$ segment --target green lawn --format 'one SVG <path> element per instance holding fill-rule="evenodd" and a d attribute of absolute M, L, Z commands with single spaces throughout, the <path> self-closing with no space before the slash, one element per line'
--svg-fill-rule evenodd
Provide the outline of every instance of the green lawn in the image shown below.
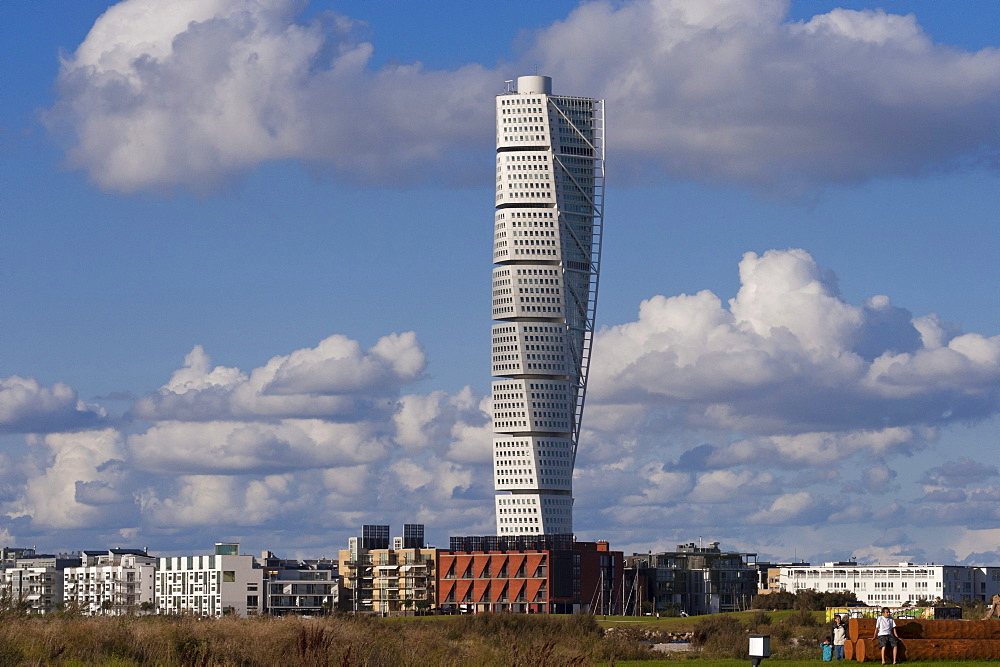
<path fill-rule="evenodd" d="M 700 620 L 710 618 L 710 616 L 674 617 L 665 617 L 657 618 L 649 616 L 608 616 L 596 615 L 595 617 L 601 626 L 606 628 L 626 624 L 635 624 L 643 627 L 670 632 L 684 632 L 693 630 Z M 792 610 L 766 611 L 774 623 L 786 617 L 800 612 Z M 757 612 L 730 612 L 725 615 L 734 617 L 744 623 Z M 825 611 L 814 611 L 813 614 L 820 623 L 825 623 Z"/>
<path fill-rule="evenodd" d="M 638 661 L 619 661 L 614 663 L 614 667 L 678 667 L 678 665 L 691 665 L 699 667 L 746 667 L 750 664 L 749 660 L 715 660 L 679 657 L 678 659 L 666 660 Z M 922 667 L 996 667 L 998 661 L 979 660 L 969 661 L 918 661 L 911 663 L 900 663 L 918 665 Z M 818 654 L 816 660 L 780 660 L 764 659 L 761 663 L 761 667 L 790 667 L 796 665 L 810 665 L 816 667 L 817 663 L 823 664 Z M 859 663 L 851 661 L 842 661 L 838 664 L 847 666 Z M 863 664 L 880 664 L 880 662 L 869 662 Z"/>

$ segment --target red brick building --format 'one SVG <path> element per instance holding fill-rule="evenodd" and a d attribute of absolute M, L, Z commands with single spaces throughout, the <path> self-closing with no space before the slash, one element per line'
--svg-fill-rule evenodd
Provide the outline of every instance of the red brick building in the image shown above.
<path fill-rule="evenodd" d="M 576 613 L 621 614 L 622 603 L 623 553 L 609 550 L 608 542 L 576 542 L 571 535 L 505 537 L 452 537 L 450 551 L 442 551 L 439 556 L 437 592 L 438 607 L 444 610 L 476 612 L 499 611 L 538 613 Z"/>

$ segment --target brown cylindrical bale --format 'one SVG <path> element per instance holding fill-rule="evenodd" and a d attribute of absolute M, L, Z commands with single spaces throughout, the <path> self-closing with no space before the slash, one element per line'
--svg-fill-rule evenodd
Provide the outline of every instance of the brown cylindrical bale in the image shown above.
<path fill-rule="evenodd" d="M 1000 640 L 964 639 L 902 639 L 897 657 L 900 661 L 937 660 L 941 661 L 960 660 L 991 660 L 1000 659 Z M 881 649 L 876 639 L 863 638 L 856 641 L 854 654 L 857 661 L 861 662 L 881 660 Z"/>
<path fill-rule="evenodd" d="M 985 620 L 927 619 L 898 619 L 897 624 L 897 635 L 902 638 L 927 639 L 939 638 L 956 639 L 985 639 L 996 640 L 1000 639 L 1000 621 Z"/>
<path fill-rule="evenodd" d="M 938 638 L 961 639 L 1000 639 L 1000 620 L 965 620 L 943 619 L 896 619 L 897 636 L 903 639 L 929 639 Z M 876 620 L 867 618 L 856 619 L 852 618 L 848 622 L 849 635 L 854 639 L 868 638 L 875 634 Z"/>
<path fill-rule="evenodd" d="M 855 651 L 855 642 L 852 640 L 846 640 L 844 646 L 844 658 L 849 661 L 854 659 Z"/>
<path fill-rule="evenodd" d="M 855 660 L 859 662 L 873 661 L 877 661 L 881 660 L 881 648 L 877 640 L 872 639 L 869 637 L 864 637 L 856 641 L 855 648 Z M 904 644 L 901 640 L 900 643 L 897 659 L 901 660 L 906 656 Z M 891 648 L 888 659 L 891 660 Z M 910 641 L 920 641 L 918 640 L 907 640 Z"/>
<path fill-rule="evenodd" d="M 875 632 L 875 618 L 850 618 L 848 621 L 848 631 L 851 638 L 856 640 L 865 637 L 871 637 Z"/>

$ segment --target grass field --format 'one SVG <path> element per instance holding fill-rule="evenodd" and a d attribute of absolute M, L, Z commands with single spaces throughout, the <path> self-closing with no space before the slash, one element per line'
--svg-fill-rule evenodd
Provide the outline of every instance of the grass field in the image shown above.
<path fill-rule="evenodd" d="M 687 617 L 663 617 L 659 618 L 646 616 L 639 617 L 627 616 L 594 616 L 599 626 L 606 630 L 613 628 L 634 628 L 651 631 L 677 634 L 692 632 L 702 623 L 714 618 L 724 617 L 737 620 L 743 626 L 752 630 L 759 630 L 754 624 L 760 620 L 760 612 L 756 611 Z M 805 612 L 793 610 L 766 611 L 771 625 L 801 623 L 804 615 L 811 616 L 813 625 L 820 626 L 825 625 L 825 611 Z M 771 634 L 762 630 L 761 634 Z"/>
<path fill-rule="evenodd" d="M 629 638 L 606 638 L 591 615 L 559 616 L 507 614 L 389 619 L 343 615 L 310 619 L 295 618 L 203 619 L 190 616 L 108 617 L 0 615 L 0 667 L 55 665 L 66 667 L 172 665 L 307 666 L 423 667 L 429 665 L 457 666 L 546 666 L 612 664 L 625 659 L 650 658 L 650 650 Z"/>
<path fill-rule="evenodd" d="M 683 665 L 730 667 L 751 664 L 746 655 L 748 633 L 769 634 L 774 657 L 763 661 L 762 667 L 820 664 L 817 638 L 826 631 L 822 612 L 787 611 L 769 613 L 749 612 L 688 618 L 612 617 L 506 614 L 380 618 L 339 615 L 323 618 L 200 619 L 191 616 L 111 617 L 82 617 L 66 614 L 43 617 L 0 613 L 0 667 L 55 665 L 62 667 L 172 665 L 307 666 L 424 667 L 428 665 L 494 667 L 629 666 Z M 695 650 L 665 654 L 652 651 L 651 644 L 665 642 L 664 635 L 688 632 L 693 633 Z M 918 663 L 922 665 L 989 665 L 987 661 Z"/>
<path fill-rule="evenodd" d="M 677 633 L 693 631 L 698 624 L 713 617 L 662 618 L 640 617 L 598 617 L 598 624 L 604 628 L 627 626 Z M 750 664 L 749 659 L 715 659 L 703 657 L 696 653 L 677 653 L 663 659 L 614 661 L 614 667 L 678 667 L 683 664 L 701 667 L 745 667 Z M 761 661 L 761 667 L 789 667 L 799 665 L 814 665 L 822 664 L 820 648 L 804 650 L 814 657 L 799 657 L 792 659 L 771 658 Z M 950 660 L 946 661 L 919 661 L 900 663 L 919 665 L 923 667 L 996 667 L 1000 661 L 980 660 Z M 767 612 L 773 625 L 791 621 L 802 612 L 788 610 Z M 724 615 L 737 619 L 745 626 L 750 625 L 758 612 L 737 612 Z M 816 624 L 825 624 L 825 612 L 811 612 Z M 859 664 L 852 661 L 842 661 L 841 665 Z M 864 664 L 881 665 L 880 661 L 869 661 Z M 765 627 L 760 634 L 769 634 Z"/>
<path fill-rule="evenodd" d="M 615 624 L 624 623 L 632 623 L 644 627 L 654 627 L 661 630 L 672 632 L 680 632 L 691 631 L 702 620 L 709 616 L 673 617 L 631 616 L 604 616 L 598 615 L 594 617 L 602 627 L 609 627 Z M 779 610 L 766 612 L 775 623 L 799 615 L 800 611 L 790 610 Z M 755 611 L 725 613 L 725 615 L 747 623 L 759 613 Z M 825 618 L 825 612 L 821 611 L 809 612 L 819 623 L 823 623 Z"/>
<path fill-rule="evenodd" d="M 632 661 L 619 661 L 614 663 L 614 667 L 678 667 L 682 665 L 690 665 L 694 667 L 745 667 L 750 663 L 746 660 L 727 659 L 721 660 L 693 658 L 689 659 Z M 910 663 L 900 663 L 918 665 L 922 667 L 996 667 L 997 661 L 953 661 L 922 661 Z M 818 658 L 811 660 L 794 660 L 766 659 L 762 661 L 761 667 L 791 667 L 799 665 L 815 665 L 823 662 Z M 859 663 L 847 661 L 839 663 L 847 667 Z M 877 665 L 881 663 L 875 662 L 867 662 L 863 664 Z"/>

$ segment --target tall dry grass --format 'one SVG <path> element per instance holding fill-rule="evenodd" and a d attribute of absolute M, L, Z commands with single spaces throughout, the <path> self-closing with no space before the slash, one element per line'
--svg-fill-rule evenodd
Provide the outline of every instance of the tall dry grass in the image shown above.
<path fill-rule="evenodd" d="M 798 610 L 776 621 L 770 614 L 760 611 L 745 616 L 725 614 L 708 615 L 698 620 L 693 631 L 692 643 L 698 650 L 701 657 L 708 659 L 731 659 L 748 660 L 749 634 L 761 634 L 770 636 L 771 657 L 775 659 L 810 661 L 816 660 L 820 655 L 820 642 L 830 634 L 829 626 L 821 622 L 814 613 L 806 610 Z"/>
<path fill-rule="evenodd" d="M 635 642 L 606 637 L 590 615 L 560 616 L 506 614 L 482 614 L 469 616 L 404 621 L 344 615 L 318 619 L 283 618 L 223 619 L 204 620 L 191 617 L 130 617 L 108 618 L 6 616 L 0 620 L 0 665 L 233 665 L 372 666 L 462 665 L 545 666 L 579 665 L 650 658 L 649 649 Z"/>

